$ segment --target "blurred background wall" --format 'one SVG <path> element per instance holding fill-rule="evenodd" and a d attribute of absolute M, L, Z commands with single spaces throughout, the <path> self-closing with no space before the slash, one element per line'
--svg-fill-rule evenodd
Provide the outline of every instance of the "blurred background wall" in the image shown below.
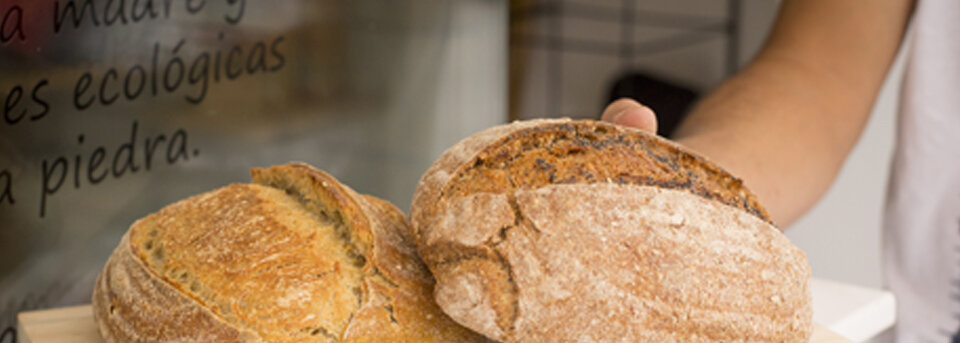
<path fill-rule="evenodd" d="M 249 181 L 249 168 L 302 160 L 324 170 L 359 191 L 387 199 L 406 211 L 419 176 L 444 149 L 470 133 L 507 121 L 507 2 L 483 0 L 353 1 L 324 0 L 270 1 L 218 0 L 204 1 L 0 0 L 0 184 L 0 280 L 0 343 L 16 343 L 15 316 L 19 311 L 89 303 L 93 281 L 131 222 L 177 200 L 232 183 Z"/>

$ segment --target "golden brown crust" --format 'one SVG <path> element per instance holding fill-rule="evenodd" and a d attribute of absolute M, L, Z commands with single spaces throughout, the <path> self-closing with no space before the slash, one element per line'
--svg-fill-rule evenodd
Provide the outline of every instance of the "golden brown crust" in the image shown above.
<path fill-rule="evenodd" d="M 410 209 L 410 218 L 414 234 L 419 236 L 421 230 L 426 227 L 444 199 L 460 197 L 479 192 L 507 193 L 516 188 L 532 189 L 549 184 L 584 183 L 605 183 L 652 185 L 681 189 L 743 209 L 770 223 L 769 216 L 754 194 L 747 189 L 740 180 L 706 158 L 672 142 L 636 129 L 590 120 L 575 121 L 566 118 L 521 121 L 489 128 L 462 140 L 445 151 L 427 170 L 418 183 Z"/>
<path fill-rule="evenodd" d="M 163 280 L 150 270 L 137 258 L 130 251 L 128 232 L 108 260 L 95 285 L 93 297 L 94 317 L 101 335 L 107 343 L 148 342 L 182 342 L 186 343 L 225 342 L 264 342 L 259 336 L 252 332 L 229 325 L 214 313 Z"/>
<path fill-rule="evenodd" d="M 737 254 L 709 254 L 689 252 L 688 259 L 713 258 L 699 267 L 704 274 L 688 275 L 675 281 L 685 285 L 681 295 L 700 294 L 699 302 L 664 305 L 645 318 L 661 318 L 643 323 L 632 321 L 646 307 L 633 305 L 627 313 L 608 307 L 635 296 L 649 306 L 665 303 L 651 300 L 657 288 L 624 286 L 616 288 L 624 293 L 606 293 L 591 300 L 572 296 L 627 279 L 646 285 L 670 286 L 648 276 L 628 273 L 615 277 L 596 277 L 609 270 L 632 270 L 638 266 L 662 266 L 663 261 L 620 255 L 604 255 L 597 260 L 584 257 L 610 250 L 612 242 L 593 246 L 563 246 L 597 237 L 573 227 L 550 239 L 542 232 L 566 226 L 560 218 L 577 206 L 593 208 L 589 220 L 607 215 L 594 192 L 553 192 L 564 195 L 532 199 L 529 192 L 574 186 L 618 194 L 622 201 L 644 202 L 616 189 L 642 190 L 639 195 L 663 188 L 671 189 L 672 199 L 715 209 L 712 213 L 689 211 L 691 230 L 710 232 L 726 246 L 747 250 L 764 259 L 761 265 L 743 265 L 742 260 L 724 262 L 740 266 L 745 273 L 777 271 L 788 266 L 806 268 L 805 257 L 782 237 L 756 199 L 739 181 L 716 165 L 668 141 L 631 129 L 593 121 L 537 120 L 490 128 L 449 148 L 425 173 L 414 196 L 410 214 L 420 253 L 438 281 L 436 298 L 441 307 L 457 321 L 487 336 L 508 342 L 571 341 L 590 336 L 599 341 L 742 340 L 746 337 L 765 337 L 773 341 L 792 341 L 809 333 L 809 295 L 805 294 L 808 270 L 774 282 L 749 285 L 753 291 L 795 290 L 780 296 L 791 305 L 774 309 L 770 299 L 751 298 L 744 303 L 761 307 L 753 313 L 756 331 L 722 321 L 747 312 L 744 307 L 730 307 L 737 294 L 732 287 L 703 291 L 696 283 L 739 280 L 712 264 Z M 765 236 L 778 237 L 778 244 L 754 246 L 733 239 L 740 224 Z M 533 215 L 531 201 L 553 201 L 567 205 Z M 731 227 L 717 226 L 717 219 L 708 216 L 737 214 L 748 218 L 725 222 Z M 663 230 L 639 219 L 608 218 L 638 227 L 648 225 L 657 233 Z M 576 280 L 561 286 L 543 275 L 565 275 Z M 683 313 L 696 324 L 665 326 L 662 321 L 678 321 Z M 570 293 L 564 301 L 544 294 L 551 290 Z M 714 330 L 728 330 L 728 336 L 706 335 Z M 604 329 L 589 323 L 597 321 L 611 324 Z M 793 331 L 776 328 L 788 322 Z M 656 244 L 636 245 L 641 251 Z M 693 247 L 709 240 L 700 241 L 685 243 Z M 630 229 L 620 233 L 634 238 Z M 535 225 L 535 218 L 547 220 Z M 556 263 L 564 257 L 570 263 Z"/>
<path fill-rule="evenodd" d="M 253 170 L 254 184 L 229 186 L 175 203 L 135 223 L 110 259 L 95 288 L 94 305 L 101 333 L 110 340 L 124 342 L 155 341 L 159 338 L 189 341 L 260 342 L 371 342 L 388 340 L 399 342 L 479 342 L 485 339 L 452 322 L 432 301 L 432 278 L 416 255 L 407 224 L 399 210 L 382 200 L 357 194 L 327 174 L 301 163 Z"/>
<path fill-rule="evenodd" d="M 463 167 L 467 161 L 475 158 L 476 154 L 507 134 L 524 128 L 536 126 L 541 123 L 552 122 L 551 120 L 529 120 L 531 121 L 514 122 L 513 124 L 496 126 L 481 131 L 461 141 L 449 148 L 429 167 L 420 180 L 414 194 L 410 210 L 410 218 L 415 237 L 420 235 L 419 230 L 426 226 L 426 220 L 432 216 L 435 209 L 433 205 L 439 200 L 443 185 L 446 185 L 455 174 L 458 169 Z"/>

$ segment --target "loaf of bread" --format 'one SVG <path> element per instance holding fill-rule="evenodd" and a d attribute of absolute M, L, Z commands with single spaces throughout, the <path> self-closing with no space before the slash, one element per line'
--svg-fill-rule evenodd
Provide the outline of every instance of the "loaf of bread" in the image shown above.
<path fill-rule="evenodd" d="M 107 342 L 482 342 L 486 339 L 458 325 L 441 312 L 432 299 L 433 279 L 419 259 L 404 214 L 383 200 L 358 194 L 328 175 L 302 163 L 253 170 L 253 184 L 234 184 L 177 202 L 134 223 L 109 259 L 97 281 L 93 297 L 94 315 L 100 332 Z"/>
<path fill-rule="evenodd" d="M 435 295 L 438 304 L 454 320 L 493 339 L 508 342 L 807 342 L 812 331 L 810 294 L 808 290 L 809 268 L 804 254 L 784 237 L 752 194 L 738 180 L 714 164 L 669 141 L 632 129 L 594 121 L 536 120 L 495 127 L 476 134 L 449 148 L 424 174 L 414 196 L 410 214 L 419 252 L 437 280 Z"/>

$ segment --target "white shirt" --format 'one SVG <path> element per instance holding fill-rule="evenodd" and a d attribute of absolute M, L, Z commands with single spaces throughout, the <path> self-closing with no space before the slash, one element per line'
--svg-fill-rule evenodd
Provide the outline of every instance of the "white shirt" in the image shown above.
<path fill-rule="evenodd" d="M 901 96 L 901 108 L 897 130 L 897 141 L 885 214 L 884 243 L 885 280 L 898 299 L 898 321 L 895 329 L 897 342 L 960 342 L 960 0 L 926 0 L 918 2 L 912 21 L 911 42 Z"/>

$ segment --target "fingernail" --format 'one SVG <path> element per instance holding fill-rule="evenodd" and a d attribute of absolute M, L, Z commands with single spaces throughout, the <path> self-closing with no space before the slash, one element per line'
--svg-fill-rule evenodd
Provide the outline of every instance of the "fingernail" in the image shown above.
<path fill-rule="evenodd" d="M 629 112 L 629 108 L 620 111 L 614 114 L 611 118 L 611 122 L 615 123 L 619 123 L 621 118 L 628 112 Z"/>

